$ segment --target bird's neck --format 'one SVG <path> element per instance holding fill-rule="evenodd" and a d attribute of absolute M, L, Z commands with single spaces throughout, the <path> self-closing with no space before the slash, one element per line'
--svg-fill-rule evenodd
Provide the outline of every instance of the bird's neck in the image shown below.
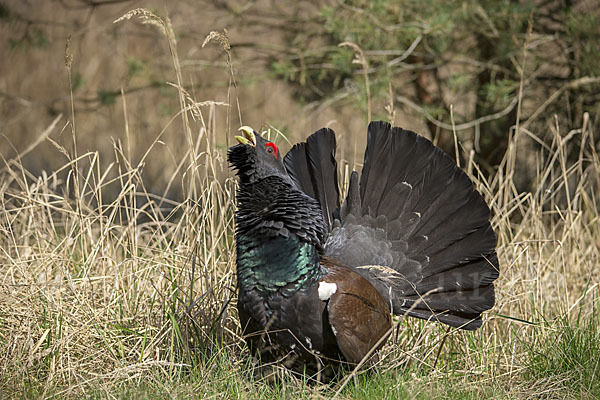
<path fill-rule="evenodd" d="M 317 202 L 290 184 L 276 177 L 270 177 L 251 185 L 241 185 L 237 193 L 238 209 L 236 216 L 236 241 L 238 285 L 243 289 L 255 289 L 266 294 L 279 291 L 285 295 L 308 287 L 322 276 L 323 272 L 320 263 L 320 251 L 325 231 L 321 210 Z"/>

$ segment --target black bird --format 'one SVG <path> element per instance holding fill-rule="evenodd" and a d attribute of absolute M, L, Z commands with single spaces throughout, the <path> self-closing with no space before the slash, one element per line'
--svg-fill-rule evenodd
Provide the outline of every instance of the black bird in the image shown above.
<path fill-rule="evenodd" d="M 236 230 L 238 309 L 243 332 L 252 351 L 261 354 L 263 361 L 288 360 L 283 363 L 296 369 L 314 365 L 316 356 L 333 364 L 337 361 L 357 363 L 381 346 L 392 326 L 390 312 L 435 321 L 466 330 L 474 330 L 482 324 L 481 313 L 494 305 L 494 281 L 498 276 L 496 237 L 489 222 L 489 208 L 468 177 L 445 153 L 423 137 L 384 122 L 371 122 L 368 128 L 367 146 L 360 180 L 356 171 L 351 173 L 346 199 L 340 206 L 334 132 L 330 129 L 321 129 L 291 149 L 283 159 L 277 147 L 247 127 L 242 127 L 243 136 L 236 137 L 240 143 L 229 149 L 228 160 L 240 179 L 237 195 Z M 376 354 L 367 361 L 374 362 Z"/>

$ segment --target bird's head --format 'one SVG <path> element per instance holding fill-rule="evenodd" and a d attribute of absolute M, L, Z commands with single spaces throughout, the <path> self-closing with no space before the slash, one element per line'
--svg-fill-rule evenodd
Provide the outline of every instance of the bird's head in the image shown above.
<path fill-rule="evenodd" d="M 242 183 L 253 183 L 264 178 L 271 176 L 278 176 L 287 181 L 291 181 L 286 171 L 279 151 L 277 147 L 274 143 L 267 140 L 258 134 L 251 128 L 243 125 L 239 130 L 243 134 L 235 137 L 239 144 L 229 148 L 228 155 L 228 160 L 232 168 L 234 168 Z"/>

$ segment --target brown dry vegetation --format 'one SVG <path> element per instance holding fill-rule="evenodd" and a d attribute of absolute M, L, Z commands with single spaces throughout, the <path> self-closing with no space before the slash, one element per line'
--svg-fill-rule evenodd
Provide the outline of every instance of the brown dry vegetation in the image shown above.
<path fill-rule="evenodd" d="M 552 142 L 529 154 L 527 166 L 517 163 L 517 155 L 537 135 L 516 129 L 502 164 L 492 176 L 485 177 L 473 161 L 464 166 L 491 206 L 502 272 L 497 284 L 497 303 L 480 331 L 469 333 L 412 320 L 399 319 L 397 333 L 384 349 L 382 360 L 371 375 L 362 369 L 333 386 L 310 385 L 288 376 L 273 386 L 256 376 L 241 338 L 235 310 L 233 224 L 235 182 L 227 171 L 224 147 L 241 120 L 256 127 L 272 124 L 271 134 L 286 148 L 286 141 L 276 128 L 295 140 L 337 117 L 333 129 L 347 133 L 340 158 L 352 162 L 353 147 L 362 148 L 364 119 L 348 110 L 328 110 L 316 115 L 294 104 L 284 84 L 268 81 L 240 86 L 241 71 L 254 71 L 248 52 L 232 51 L 232 66 L 218 36 L 202 47 L 208 32 L 229 25 L 206 7 L 202 28 L 188 16 L 195 6 L 182 2 L 168 9 L 170 21 L 140 10 L 129 20 L 111 23 L 132 8 L 130 3 L 100 7 L 83 20 L 77 9 L 63 15 L 82 24 L 75 33 L 57 23 L 50 51 L 3 48 L 1 92 L 0 241 L 0 393 L 4 397 L 78 397 L 321 398 L 594 398 L 600 394 L 599 329 L 600 224 L 599 213 L 600 163 L 587 113 L 580 128 L 564 133 L 559 125 L 551 126 Z M 136 76 L 128 76 L 128 58 L 145 58 L 144 73 L 154 74 L 161 87 L 136 90 Z M 531 192 L 517 192 L 514 181 L 516 168 L 533 169 L 535 178 Z M 113 104 L 102 108 L 93 88 L 124 88 Z M 59 21 L 52 3 L 42 3 L 31 18 Z M 87 83 L 69 93 L 77 71 Z M 66 53 L 65 44 L 69 35 L 73 35 Z"/>
<path fill-rule="evenodd" d="M 33 174 L 38 175 L 43 171 L 51 172 L 63 165 L 65 159 L 56 153 L 54 146 L 42 138 L 34 153 L 23 154 L 58 115 L 63 114 L 56 129 L 48 135 L 71 152 L 73 148 L 71 136 L 64 128 L 73 104 L 79 151 L 99 151 L 104 158 L 111 159 L 113 141 L 121 141 L 136 164 L 147 151 L 150 143 L 160 134 L 161 144 L 147 156 L 143 174 L 153 192 L 162 193 L 188 148 L 180 123 L 174 122 L 179 108 L 176 89 L 168 84 L 177 80 L 170 58 L 170 48 L 158 29 L 138 21 L 116 24 L 111 23 L 126 12 L 142 4 L 138 1 L 119 1 L 96 7 L 87 6 L 85 2 L 40 1 L 33 4 L 13 0 L 6 3 L 11 13 L 0 26 L 0 55 L 0 104 L 1 132 L 0 151 L 7 159 L 22 155 L 22 161 Z M 243 123 L 258 128 L 268 124 L 285 131 L 291 140 L 297 140 L 329 123 L 341 133 L 364 130 L 364 117 L 350 107 L 321 110 L 317 113 L 304 109 L 294 101 L 292 90 L 283 82 L 270 78 L 260 49 L 234 45 L 249 40 L 274 46 L 281 42 L 266 26 L 242 26 L 238 17 L 233 17 L 209 2 L 182 1 L 167 5 L 160 1 L 147 1 L 142 5 L 170 18 L 177 36 L 176 50 L 179 56 L 183 85 L 198 101 L 233 102 L 235 108 L 239 104 Z M 231 112 L 223 106 L 216 106 L 216 120 L 224 124 L 212 140 L 223 150 L 240 123 L 237 109 Z M 233 44 L 236 87 L 231 85 L 227 58 L 220 46 L 201 46 L 209 31 L 222 31 L 226 28 Z M 65 67 L 65 45 L 69 37 L 72 56 L 71 81 Z M 181 187 L 171 187 L 170 198 L 182 198 Z M 419 126 L 410 126 L 418 131 Z"/>

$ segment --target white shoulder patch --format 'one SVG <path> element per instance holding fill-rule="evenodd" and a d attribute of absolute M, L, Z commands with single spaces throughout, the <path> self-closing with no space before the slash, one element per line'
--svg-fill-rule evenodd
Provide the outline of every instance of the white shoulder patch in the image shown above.
<path fill-rule="evenodd" d="M 337 290 L 337 286 L 335 283 L 321 282 L 319 284 L 318 291 L 318 295 L 320 300 L 324 301 L 329 299 Z"/>

